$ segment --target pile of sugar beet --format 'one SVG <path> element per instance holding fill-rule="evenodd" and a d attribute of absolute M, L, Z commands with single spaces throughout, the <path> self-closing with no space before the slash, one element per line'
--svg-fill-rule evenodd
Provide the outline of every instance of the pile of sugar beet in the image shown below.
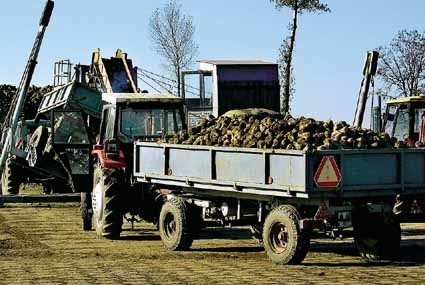
<path fill-rule="evenodd" d="M 50 86 L 39 87 L 35 86 L 30 86 L 28 92 L 26 101 L 24 107 L 23 113 L 24 117 L 32 119 L 36 115 L 38 108 L 39 103 L 40 103 L 42 98 L 46 93 L 51 91 L 54 87 Z M 13 97 L 18 89 L 14 85 L 0 84 L 0 119 L 2 123 L 10 107 Z"/>
<path fill-rule="evenodd" d="M 231 111 L 217 118 L 211 117 L 202 119 L 198 125 L 186 131 L 180 132 L 167 141 L 171 143 L 193 145 L 224 146 L 269 149 L 278 149 L 312 151 L 317 150 L 352 149 L 402 148 L 409 147 L 405 142 L 392 138 L 387 133 L 377 133 L 371 130 L 358 128 L 348 125 L 345 121 L 333 122 L 332 120 L 320 121 L 305 117 L 295 118 L 290 115 L 284 115 L 262 109 L 247 109 Z M 423 147 L 418 142 L 415 147 Z"/>

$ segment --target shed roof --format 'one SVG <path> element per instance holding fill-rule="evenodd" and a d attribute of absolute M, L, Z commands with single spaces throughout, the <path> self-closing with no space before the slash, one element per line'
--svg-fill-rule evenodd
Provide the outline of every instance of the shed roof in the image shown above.
<path fill-rule="evenodd" d="M 183 99 L 174 95 L 170 94 L 166 94 L 144 93 L 103 93 L 102 96 L 103 101 L 105 101 L 111 104 L 124 103 L 128 102 L 129 103 L 155 102 L 166 102 L 170 103 L 175 102 L 182 102 Z"/>
<path fill-rule="evenodd" d="M 397 104 L 402 103 L 419 102 L 424 102 L 425 104 L 425 96 L 412 96 L 408 97 L 402 97 L 395 99 L 389 100 L 388 99 L 387 104 Z"/>
<path fill-rule="evenodd" d="M 200 60 L 197 62 L 203 63 L 207 63 L 215 65 L 266 65 L 275 64 L 277 63 L 260 60 Z"/>

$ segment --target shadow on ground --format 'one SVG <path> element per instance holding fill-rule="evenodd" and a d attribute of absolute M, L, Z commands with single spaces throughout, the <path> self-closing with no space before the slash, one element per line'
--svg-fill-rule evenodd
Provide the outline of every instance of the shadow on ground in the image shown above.
<path fill-rule="evenodd" d="M 129 229 L 123 229 L 120 239 L 122 240 L 133 241 L 159 241 L 160 239 L 158 232 L 154 229 L 133 230 Z"/>
<path fill-rule="evenodd" d="M 315 263 L 307 262 L 302 265 L 309 266 L 369 266 L 416 266 L 425 264 L 425 241 L 412 238 L 412 237 L 423 233 L 423 230 L 410 229 L 407 231 L 403 231 L 403 239 L 401 243 L 401 249 L 397 259 L 392 261 L 370 262 L 343 262 L 326 263 L 321 262 Z M 195 252 L 224 253 L 236 253 L 263 252 L 264 248 L 260 245 L 253 244 L 251 240 L 251 232 L 245 228 L 205 228 L 200 231 L 196 240 L 247 240 L 247 246 L 220 246 L 196 248 L 189 250 Z M 319 238 L 315 236 L 311 243 L 309 252 L 323 254 L 334 254 L 342 256 L 346 256 L 359 257 L 358 252 L 351 238 L 341 241 L 335 241 L 325 238 Z M 122 239 L 124 240 L 145 241 L 151 241 L 160 240 L 160 236 L 155 228 L 147 229 L 131 231 L 130 229 L 124 229 Z"/>
<path fill-rule="evenodd" d="M 238 247 L 220 247 L 202 248 L 190 249 L 190 251 L 197 252 L 215 252 L 220 253 L 220 252 L 224 253 L 226 252 L 239 253 L 258 252 L 263 252 L 264 248 L 259 246 L 255 247 L 256 246 L 249 246 L 245 247 L 241 246 L 236 246 Z"/>

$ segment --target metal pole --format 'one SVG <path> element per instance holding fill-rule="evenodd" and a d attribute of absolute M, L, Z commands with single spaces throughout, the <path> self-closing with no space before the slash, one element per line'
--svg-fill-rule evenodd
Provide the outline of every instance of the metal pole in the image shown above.
<path fill-rule="evenodd" d="M 199 77 L 200 100 L 200 107 L 205 107 L 205 86 L 204 75 L 201 73 Z"/>
<path fill-rule="evenodd" d="M 356 111 L 353 125 L 359 128 L 362 126 L 364 114 L 366 106 L 367 98 L 371 81 L 373 77 L 376 73 L 377 65 L 379 54 L 377 51 L 369 51 L 367 54 L 363 71 L 364 78 L 362 79 L 361 89 L 359 93 L 358 103 Z"/>
<path fill-rule="evenodd" d="M 185 91 L 185 77 L 186 73 L 183 71 L 181 74 L 181 87 L 182 85 L 181 94 L 181 98 L 184 99 L 185 99 L 186 92 Z M 180 90 L 178 87 L 178 94 L 180 97 Z M 178 86 L 180 86 L 180 82 L 178 82 Z"/>
<path fill-rule="evenodd" d="M 383 131 L 382 128 L 383 127 L 382 122 L 382 110 L 381 112 L 382 104 L 381 97 L 379 94 L 378 98 L 378 102 L 377 107 L 379 111 L 379 115 L 377 125 L 378 123 L 378 132 L 382 132 Z"/>
<path fill-rule="evenodd" d="M 42 16 L 40 20 L 39 28 L 30 57 L 28 61 L 27 66 L 25 70 L 21 80 L 22 84 L 21 88 L 17 92 L 17 98 L 16 105 L 11 107 L 13 111 L 10 123 L 6 130 L 3 131 L 3 134 L 8 133 L 3 143 L 2 150 L 0 158 L 0 175 L 2 174 L 7 157 L 14 143 L 13 133 L 17 126 L 22 109 L 26 99 L 27 93 L 37 62 L 37 60 L 44 34 L 49 23 L 54 6 L 54 1 L 48 0 L 44 9 Z"/>
<path fill-rule="evenodd" d="M 371 115 L 370 122 L 370 129 L 374 130 L 374 110 L 373 112 L 374 108 L 374 94 L 372 94 L 371 99 L 371 106 L 370 113 L 371 111 L 370 117 Z"/>
<path fill-rule="evenodd" d="M 182 75 L 180 70 L 180 66 L 178 66 L 177 71 L 177 89 L 178 97 L 182 97 L 181 92 L 181 77 Z"/>

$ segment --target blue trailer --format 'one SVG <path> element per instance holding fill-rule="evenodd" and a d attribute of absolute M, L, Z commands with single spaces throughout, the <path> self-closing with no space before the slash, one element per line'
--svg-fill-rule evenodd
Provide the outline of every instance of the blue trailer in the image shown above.
<path fill-rule="evenodd" d="M 260 200 L 270 200 L 270 196 L 295 199 L 328 199 L 332 198 L 345 199 L 361 198 L 370 196 L 377 197 L 389 197 L 393 198 L 398 194 L 412 195 L 417 194 L 425 194 L 425 149 L 369 149 L 361 150 L 357 149 L 317 151 L 313 153 L 308 153 L 303 151 L 202 146 L 163 144 L 144 142 L 136 142 L 135 146 L 134 175 L 138 181 L 150 181 L 154 183 L 162 183 L 194 188 L 206 188 L 233 193 L 238 197 L 246 193 L 258 195 Z M 336 163 L 341 176 L 336 186 L 318 186 L 314 178 L 320 164 L 324 157 L 331 157 Z"/>
<path fill-rule="evenodd" d="M 390 258 L 398 252 L 401 237 L 400 228 L 401 217 L 410 214 L 411 203 L 406 211 L 407 200 L 418 205 L 425 199 L 425 149 L 335 150 L 310 152 L 299 151 L 182 145 L 136 142 L 134 146 L 134 160 L 133 171 L 134 181 L 146 189 L 153 188 L 167 195 L 159 216 L 160 235 L 168 249 L 184 249 L 190 245 L 199 222 L 193 217 L 200 213 L 203 220 L 221 220 L 222 224 L 242 224 L 251 225 L 254 232 L 258 233 L 271 260 L 278 263 L 288 264 L 301 262 L 307 253 L 311 231 L 317 229 L 329 233 L 335 237 L 343 234 L 343 230 L 352 226 L 357 247 L 364 258 L 373 259 Z"/>

